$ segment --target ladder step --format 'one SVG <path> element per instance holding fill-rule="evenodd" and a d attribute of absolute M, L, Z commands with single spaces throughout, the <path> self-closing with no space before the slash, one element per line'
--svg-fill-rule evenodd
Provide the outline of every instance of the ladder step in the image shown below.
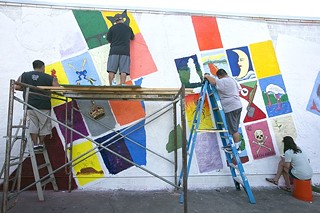
<path fill-rule="evenodd" d="M 16 160 L 20 158 L 19 156 L 11 156 L 10 159 L 10 161 L 12 161 Z"/>
<path fill-rule="evenodd" d="M 55 182 L 55 178 L 49 178 L 41 182 L 41 186 L 44 186 L 49 183 L 54 182 Z"/>
<path fill-rule="evenodd" d="M 238 165 L 232 164 L 234 163 L 229 163 L 229 166 L 237 170 L 239 170 Z"/>
<path fill-rule="evenodd" d="M 244 186 L 242 179 L 239 177 L 233 177 L 234 180 L 243 186 Z"/>
<path fill-rule="evenodd" d="M 46 167 L 50 165 L 50 163 L 46 163 L 38 166 L 38 170 L 39 170 Z"/>
<path fill-rule="evenodd" d="M 16 162 L 10 163 L 10 168 L 12 166 L 19 165 L 24 161 L 18 161 Z"/>
<path fill-rule="evenodd" d="M 198 129 L 195 131 L 200 132 L 220 132 L 218 133 L 223 132 L 229 132 L 226 130 L 212 129 Z"/>
<path fill-rule="evenodd" d="M 26 130 L 27 126 L 21 125 L 20 125 L 13 125 L 12 128 L 25 128 Z"/>

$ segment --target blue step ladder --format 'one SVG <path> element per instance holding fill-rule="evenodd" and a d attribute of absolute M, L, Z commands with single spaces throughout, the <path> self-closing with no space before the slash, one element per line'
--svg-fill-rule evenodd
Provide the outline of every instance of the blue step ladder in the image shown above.
<path fill-rule="evenodd" d="M 228 132 L 228 128 L 226 122 L 225 114 L 222 107 L 219 95 L 217 89 L 206 80 L 201 88 L 193 121 L 187 145 L 188 160 L 187 165 L 187 177 L 188 177 L 194 151 L 197 135 L 198 132 L 215 132 L 219 134 L 224 147 L 230 144 L 232 152 L 230 153 L 225 151 L 227 161 L 236 189 L 240 191 L 240 186 L 241 184 L 247 194 L 250 203 L 255 205 L 255 199 L 252 192 L 241 161 L 232 136 Z M 199 129 L 201 119 L 202 111 L 206 97 L 207 97 L 210 102 L 211 114 L 214 118 L 215 124 L 215 129 Z M 178 184 L 180 186 L 182 183 L 183 174 L 183 170 L 181 170 L 180 176 Z M 182 192 L 180 199 L 180 203 L 183 203 L 184 198 L 184 194 Z"/>

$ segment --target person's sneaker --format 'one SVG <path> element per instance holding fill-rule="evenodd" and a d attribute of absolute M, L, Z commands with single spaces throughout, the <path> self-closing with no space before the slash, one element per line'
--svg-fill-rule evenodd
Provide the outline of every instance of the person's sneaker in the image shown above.
<path fill-rule="evenodd" d="M 232 154 L 232 149 L 230 145 L 228 145 L 221 148 L 226 152 L 230 154 Z M 239 155 L 241 153 L 241 149 L 239 148 L 236 149 L 238 153 Z"/>
<path fill-rule="evenodd" d="M 43 145 L 39 144 L 40 145 L 34 145 L 33 147 L 35 152 L 39 152 L 43 150 Z"/>
<path fill-rule="evenodd" d="M 228 153 L 232 153 L 232 150 L 230 145 L 228 145 L 221 148 L 223 149 L 223 150 Z"/>

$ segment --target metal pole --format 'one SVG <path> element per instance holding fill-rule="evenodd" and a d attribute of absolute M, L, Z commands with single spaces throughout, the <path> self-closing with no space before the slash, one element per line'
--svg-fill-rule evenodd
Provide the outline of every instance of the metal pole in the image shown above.
<path fill-rule="evenodd" d="M 185 87 L 186 86 L 182 85 L 181 96 L 181 117 L 182 135 L 182 155 L 183 173 L 183 184 L 184 202 L 184 213 L 187 213 L 188 211 L 188 205 L 187 200 L 188 202 L 188 198 L 187 191 L 188 193 L 187 182 L 187 152 L 186 148 L 187 144 L 186 137 L 186 124 L 185 105 Z"/>
<path fill-rule="evenodd" d="M 9 176 L 10 160 L 11 151 L 12 131 L 13 114 L 14 98 L 13 100 L 14 94 L 14 80 L 10 80 L 9 100 L 8 107 L 8 111 L 7 130 L 6 149 L 6 152 L 4 166 L 4 175 L 3 190 L 2 209 L 2 213 L 5 213 L 7 209 L 8 201 Z"/>
<path fill-rule="evenodd" d="M 72 161 L 73 142 L 73 131 L 70 131 L 70 138 L 69 155 L 69 160 Z M 71 123 L 71 129 L 73 129 L 73 123 L 74 119 L 73 106 L 74 100 L 71 100 L 70 107 L 71 119 L 70 117 Z M 68 191 L 71 192 L 72 174 L 71 176 L 72 172 L 72 164 L 70 164 L 69 167 L 69 186 L 68 184 L 69 188 Z M 66 111 L 68 111 L 68 102 L 66 105 Z"/>
<path fill-rule="evenodd" d="M 177 185 L 177 171 L 178 167 L 177 162 L 177 143 L 178 139 L 177 126 L 177 116 L 176 109 L 177 111 L 176 103 L 176 101 L 173 105 L 173 113 L 174 113 L 173 117 L 174 133 L 174 164 L 175 162 L 174 167 L 174 173 L 175 185 Z"/>

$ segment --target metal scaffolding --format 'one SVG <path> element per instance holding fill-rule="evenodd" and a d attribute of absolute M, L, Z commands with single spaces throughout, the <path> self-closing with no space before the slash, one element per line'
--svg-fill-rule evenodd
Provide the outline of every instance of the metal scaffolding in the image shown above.
<path fill-rule="evenodd" d="M 65 137 L 65 153 L 68 160 L 65 164 L 55 169 L 50 173 L 41 178 L 38 182 L 42 181 L 58 171 L 65 168 L 69 176 L 69 191 L 71 191 L 72 167 L 103 149 L 116 156 L 172 186 L 177 190 L 181 190 L 184 195 L 184 212 L 187 212 L 188 207 L 187 190 L 187 161 L 186 138 L 185 96 L 192 93 L 192 89 L 185 89 L 183 84 L 181 88 L 142 88 L 139 86 L 84 86 L 68 85 L 55 87 L 51 86 L 34 87 L 30 85 L 24 84 L 11 80 L 10 84 L 8 112 L 5 161 L 2 169 L 1 178 L 3 177 L 3 189 L 2 212 L 6 212 L 10 208 L 9 201 L 15 199 L 12 205 L 16 202 L 19 194 L 37 184 L 37 181 L 21 189 L 21 177 L 22 163 L 27 154 L 25 151 L 27 141 L 26 132 L 26 125 L 27 107 L 28 107 L 41 113 L 43 113 L 27 103 L 28 97 L 31 91 L 39 90 L 43 92 L 48 92 L 51 97 L 71 103 L 75 100 L 91 100 L 93 105 L 95 100 L 121 100 L 132 101 L 136 100 L 147 101 L 156 101 L 169 102 L 168 104 L 151 114 L 144 117 L 143 120 L 149 120 L 142 126 L 144 126 L 160 117 L 168 111 L 173 111 L 174 141 L 174 162 L 139 144 L 131 140 L 130 142 L 140 146 L 151 153 L 168 161 L 174 165 L 174 182 L 171 181 L 137 164 L 107 147 L 111 145 L 109 139 L 101 143 L 96 142 L 94 139 L 84 135 L 76 130 L 66 122 L 64 123 L 51 116 L 43 114 L 66 129 L 70 131 L 70 137 Z M 72 136 L 73 132 L 92 142 L 95 146 L 91 149 L 72 160 L 72 150 L 73 144 Z M 183 185 L 179 186 L 177 183 L 178 156 L 177 152 L 178 136 L 177 129 L 178 119 L 178 115 L 180 115 L 182 132 L 181 142 L 182 146 L 182 168 L 184 172 L 183 181 Z M 19 125 L 13 125 L 15 109 L 13 104 L 16 102 L 22 104 L 24 109 L 23 117 Z M 16 96 L 14 89 L 16 84 L 23 86 L 26 95 L 24 100 Z M 13 146 L 16 141 L 21 141 L 19 157 L 12 157 L 12 150 Z M 132 123 L 128 128 L 135 128 L 131 131 L 133 132 L 141 128 L 140 121 Z M 13 165 L 15 165 L 15 183 L 12 187 L 12 181 L 10 175 Z M 17 136 L 17 132 L 13 135 L 13 129 L 18 129 L 22 128 L 22 136 Z M 116 132 L 121 138 L 126 138 L 127 135 Z M 72 107 L 70 118 L 73 119 L 73 110 L 80 110 Z M 178 112 L 177 103 L 180 103 L 180 114 Z M 17 163 L 13 164 L 13 159 L 19 159 Z M 67 138 L 70 138 L 69 144 L 67 146 Z M 68 116 L 66 106 L 66 117 Z M 90 118 L 98 122 L 100 121 Z M 117 140 L 112 142 L 114 144 Z"/>

